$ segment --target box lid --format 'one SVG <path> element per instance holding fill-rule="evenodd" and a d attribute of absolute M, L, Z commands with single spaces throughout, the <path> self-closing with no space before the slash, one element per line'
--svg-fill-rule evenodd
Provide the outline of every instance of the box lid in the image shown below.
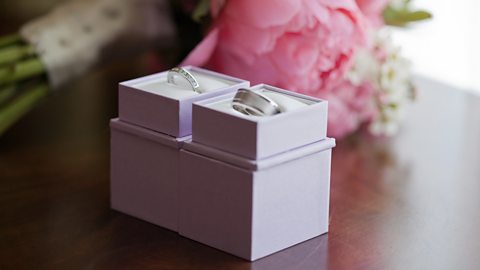
<path fill-rule="evenodd" d="M 197 67 L 185 66 L 184 68 L 197 78 L 202 89 L 202 93 L 198 93 L 192 90 L 187 83 L 180 79 L 177 79 L 177 84 L 171 84 L 167 82 L 167 71 L 119 83 L 119 117 L 122 121 L 177 137 L 183 137 L 191 134 L 191 103 L 235 91 L 239 88 L 249 86 L 249 82 L 244 80 L 225 75 Z"/>
<path fill-rule="evenodd" d="M 300 147 L 260 160 L 250 159 L 217 149 L 192 141 L 185 142 L 181 151 L 186 151 L 194 153 L 223 162 L 245 169 L 252 171 L 256 171 L 272 167 L 306 156 L 319 152 L 331 149 L 335 146 L 335 139 L 331 138 L 327 138 L 301 147 Z"/>
<path fill-rule="evenodd" d="M 122 131 L 123 132 L 162 144 L 172 148 L 180 149 L 185 141 L 191 140 L 191 136 L 179 137 L 181 138 L 171 136 L 157 132 L 141 127 L 121 121 L 118 117 L 110 120 L 110 126 L 112 130 Z"/>
<path fill-rule="evenodd" d="M 196 142 L 250 159 L 261 159 L 322 140 L 326 138 L 328 105 L 327 101 L 288 91 L 264 84 L 260 84 L 250 88 L 268 96 L 283 108 L 284 112 L 271 116 L 262 117 L 245 115 L 234 110 L 231 105 L 234 93 L 227 94 L 198 102 L 193 103 L 192 140 Z"/>

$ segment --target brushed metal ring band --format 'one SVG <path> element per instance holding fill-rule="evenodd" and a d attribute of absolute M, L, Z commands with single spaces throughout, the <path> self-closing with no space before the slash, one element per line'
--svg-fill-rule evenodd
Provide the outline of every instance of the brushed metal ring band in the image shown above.
<path fill-rule="evenodd" d="M 195 77 L 187 70 L 183 68 L 179 67 L 175 67 L 175 68 L 170 69 L 167 74 L 167 82 L 172 84 L 176 84 L 175 81 L 175 76 L 179 76 L 185 79 L 191 86 L 193 91 L 197 93 L 201 93 L 199 84 Z"/>
<path fill-rule="evenodd" d="M 280 113 L 279 107 L 277 103 L 268 97 L 257 91 L 250 90 L 242 88 L 237 91 L 234 97 L 232 103 L 232 107 L 236 110 L 242 113 L 247 115 L 262 116 L 269 116 L 274 115 Z"/>

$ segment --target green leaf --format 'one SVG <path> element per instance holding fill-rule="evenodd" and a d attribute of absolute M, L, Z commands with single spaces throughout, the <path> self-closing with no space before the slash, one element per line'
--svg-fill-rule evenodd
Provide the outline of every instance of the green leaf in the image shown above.
<path fill-rule="evenodd" d="M 383 16 L 386 24 L 396 26 L 405 26 L 410 23 L 424 20 L 432 18 L 432 14 L 426 11 L 422 10 L 411 11 L 407 7 L 400 9 L 395 9 L 389 6 L 384 10 Z"/>
<path fill-rule="evenodd" d="M 200 23 L 203 18 L 209 14 L 210 4 L 210 0 L 201 0 L 197 5 L 195 9 L 192 14 L 192 18 L 195 22 Z"/>
<path fill-rule="evenodd" d="M 426 11 L 420 10 L 419 11 L 415 11 L 407 13 L 404 18 L 407 22 L 411 22 L 425 20 L 430 19 L 432 18 L 432 14 Z"/>

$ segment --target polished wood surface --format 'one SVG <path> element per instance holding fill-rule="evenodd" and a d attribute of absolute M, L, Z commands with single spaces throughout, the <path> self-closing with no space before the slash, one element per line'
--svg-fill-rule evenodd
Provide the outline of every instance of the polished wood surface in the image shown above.
<path fill-rule="evenodd" d="M 330 229 L 329 233 L 252 263 L 184 238 L 175 233 L 109 209 L 109 135 L 108 120 L 117 115 L 116 83 L 146 73 L 139 68 L 141 59 L 134 63 L 126 59 L 86 75 L 51 96 L 0 138 L 0 269 L 271 269 L 480 269 L 480 98 L 457 89 L 421 78 L 417 79 L 419 94 L 417 102 L 409 109 L 407 118 L 400 133 L 392 139 L 375 140 L 364 136 L 356 136 L 340 142 L 334 150 L 332 172 Z"/>

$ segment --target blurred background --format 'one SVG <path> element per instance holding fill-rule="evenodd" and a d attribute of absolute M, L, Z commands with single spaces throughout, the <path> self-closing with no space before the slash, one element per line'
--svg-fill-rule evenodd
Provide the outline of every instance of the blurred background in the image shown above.
<path fill-rule="evenodd" d="M 480 93 L 480 45 L 480 2 L 475 0 L 416 0 L 415 6 L 428 10 L 434 15 L 434 19 L 427 22 L 416 24 L 411 27 L 399 29 L 395 29 L 393 37 L 395 42 L 402 47 L 403 54 L 414 63 L 414 72 L 466 89 Z M 2 0 L 0 4 L 0 34 L 13 33 L 21 25 L 29 20 L 46 13 L 58 3 L 67 2 L 63 0 L 39 0 L 35 1 L 23 0 L 10 1 Z"/>
<path fill-rule="evenodd" d="M 475 92 L 480 94 L 480 15 L 480 2 L 476 0 L 459 0 L 455 1 L 445 0 L 418 0 L 414 4 L 430 11 L 434 16 L 433 20 L 424 23 L 420 23 L 408 28 L 395 30 L 393 38 L 402 48 L 403 52 L 413 63 L 414 72 L 460 88 Z"/>
<path fill-rule="evenodd" d="M 0 19 L 2 31 L 2 34 L 9 34 L 18 30 L 19 26 L 31 19 L 44 14 L 48 12 L 54 6 L 59 3 L 68 2 L 64 0 L 48 0 L 30 1 L 26 0 L 12 1 L 2 0 L 0 3 L 0 12 L 1 14 Z"/>
<path fill-rule="evenodd" d="M 65 104 L 67 99 L 58 104 L 59 108 L 52 107 L 47 109 L 51 114 L 66 115 L 78 115 L 87 119 L 84 110 L 108 111 L 107 117 L 116 117 L 116 84 L 121 81 L 160 71 L 178 64 L 196 45 L 202 38 L 204 24 L 199 24 L 190 19 L 190 15 L 195 13 L 194 9 L 200 1 L 184 1 L 180 7 L 179 1 L 164 1 L 173 11 L 167 21 L 173 21 L 175 26 L 160 20 L 156 28 L 135 30 L 129 33 L 145 32 L 146 41 L 136 37 L 128 36 L 120 42 L 115 43 L 111 47 L 129 46 L 138 50 L 120 50 L 121 54 L 115 54 L 115 50 L 105 49 L 100 55 L 108 60 L 99 61 L 100 64 L 88 69 L 87 73 L 56 89 L 69 88 L 69 91 L 55 91 L 52 99 L 59 95 L 74 96 L 71 102 L 78 102 L 78 96 L 84 96 L 89 107 Z M 411 0 L 413 7 L 433 13 L 433 19 L 410 24 L 402 28 L 388 26 L 392 31 L 393 43 L 401 48 L 401 53 L 411 62 L 414 75 L 433 79 L 456 88 L 480 94 L 480 35 L 478 30 L 480 26 L 479 12 L 480 4 L 474 0 L 460 0 L 456 1 L 440 0 Z M 36 1 L 18 0 L 16 1 L 0 1 L 0 36 L 17 33 L 24 24 L 50 12 L 56 7 L 70 1 L 62 0 L 40 0 Z M 32 102 L 32 106 L 25 106 L 25 112 L 21 112 L 21 106 L 11 106 L 13 110 L 0 113 L 0 134 L 21 119 L 36 102 Z M 155 18 L 155 13 L 159 17 L 164 17 L 167 9 L 141 13 Z M 90 116 L 92 122 L 103 126 L 108 118 L 100 119 Z M 36 116 L 32 115 L 25 119 L 39 125 L 45 124 L 43 120 L 35 121 Z M 92 89 L 107 89 L 107 92 L 87 94 Z M 360 118 L 362 112 L 352 111 L 351 116 Z M 364 116 L 352 130 L 356 130 L 367 117 Z M 148 39 L 149 33 L 156 33 L 156 38 Z M 386 103 L 379 113 L 385 113 Z M 20 90 L 16 94 L 28 92 Z M 20 87 L 29 87 L 28 83 Z M 47 104 L 55 104 L 53 100 Z M 73 123 L 78 120 L 71 118 Z M 388 131 L 388 127 L 382 129 Z M 2 127 L 2 122 L 6 124 Z"/>

